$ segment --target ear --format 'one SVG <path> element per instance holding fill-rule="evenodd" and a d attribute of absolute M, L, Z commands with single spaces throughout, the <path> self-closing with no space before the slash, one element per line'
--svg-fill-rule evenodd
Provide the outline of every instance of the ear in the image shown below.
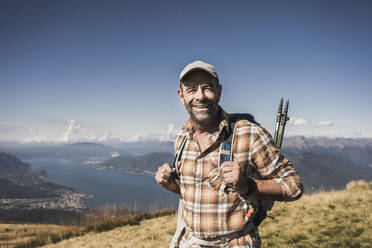
<path fill-rule="evenodd" d="M 223 85 L 219 84 L 217 86 L 218 102 L 219 102 L 222 92 L 222 86 Z"/>
<path fill-rule="evenodd" d="M 183 106 L 184 105 L 185 107 L 183 92 L 182 94 L 182 89 L 180 88 L 178 88 L 177 92 L 179 99 Z"/>

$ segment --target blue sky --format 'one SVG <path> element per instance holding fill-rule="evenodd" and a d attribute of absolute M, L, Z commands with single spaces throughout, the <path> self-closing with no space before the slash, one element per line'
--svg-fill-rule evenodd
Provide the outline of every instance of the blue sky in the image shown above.
<path fill-rule="evenodd" d="M 281 97 L 290 100 L 289 116 L 293 118 L 287 129 L 287 135 L 346 137 L 372 137 L 372 59 L 372 1 L 113 1 L 20 1 L 2 0 L 0 7 L 0 140 L 43 141 L 105 140 L 111 138 L 134 140 L 152 137 L 167 139 L 187 120 L 187 113 L 179 102 L 176 94 L 179 73 L 186 64 L 199 58 L 216 66 L 223 88 L 221 105 L 227 112 L 249 112 L 272 133 L 277 106 Z"/>

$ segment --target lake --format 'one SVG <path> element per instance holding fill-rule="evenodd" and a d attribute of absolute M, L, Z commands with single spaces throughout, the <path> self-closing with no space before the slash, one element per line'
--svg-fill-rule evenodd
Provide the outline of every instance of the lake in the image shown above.
<path fill-rule="evenodd" d="M 136 208 L 140 210 L 154 210 L 164 208 L 177 208 L 178 198 L 176 194 L 169 192 L 158 185 L 153 177 L 137 175 L 116 173 L 114 172 L 97 170 L 87 165 L 58 160 L 46 159 L 34 159 L 25 161 L 32 165 L 32 170 L 43 169 L 48 173 L 46 181 L 74 188 L 85 194 L 91 195 L 94 197 L 83 200 L 88 208 L 95 208 L 107 204 L 125 204 Z"/>

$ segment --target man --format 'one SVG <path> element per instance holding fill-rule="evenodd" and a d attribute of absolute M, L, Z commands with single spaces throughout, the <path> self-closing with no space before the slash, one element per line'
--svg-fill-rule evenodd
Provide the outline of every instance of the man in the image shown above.
<path fill-rule="evenodd" d="M 175 193 L 180 194 L 182 207 L 182 220 L 185 228 L 177 233 L 175 247 L 260 247 L 261 242 L 256 225 L 252 224 L 255 215 L 260 207 L 258 201 L 264 200 L 292 201 L 301 197 L 303 189 L 299 176 L 291 164 L 280 152 L 276 147 L 269 133 L 263 128 L 257 124 L 248 120 L 233 118 L 218 105 L 222 90 L 216 71 L 213 66 L 201 61 L 196 61 L 187 65 L 180 74 L 180 86 L 177 93 L 180 100 L 191 117 L 176 138 L 175 145 L 175 151 L 184 143 L 178 164 L 180 184 L 175 183 L 172 167 L 167 163 L 162 165 L 158 170 L 155 176 L 156 181 L 163 187 Z M 221 145 L 224 141 L 231 144 L 231 161 L 221 161 Z"/>

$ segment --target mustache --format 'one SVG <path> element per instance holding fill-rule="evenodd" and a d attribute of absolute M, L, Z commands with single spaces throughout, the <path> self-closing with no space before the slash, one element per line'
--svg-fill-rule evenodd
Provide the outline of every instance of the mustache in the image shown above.
<path fill-rule="evenodd" d="M 210 106 L 214 104 L 214 101 L 213 101 L 206 99 L 205 100 L 192 102 L 191 104 L 192 106 L 205 105 Z"/>

